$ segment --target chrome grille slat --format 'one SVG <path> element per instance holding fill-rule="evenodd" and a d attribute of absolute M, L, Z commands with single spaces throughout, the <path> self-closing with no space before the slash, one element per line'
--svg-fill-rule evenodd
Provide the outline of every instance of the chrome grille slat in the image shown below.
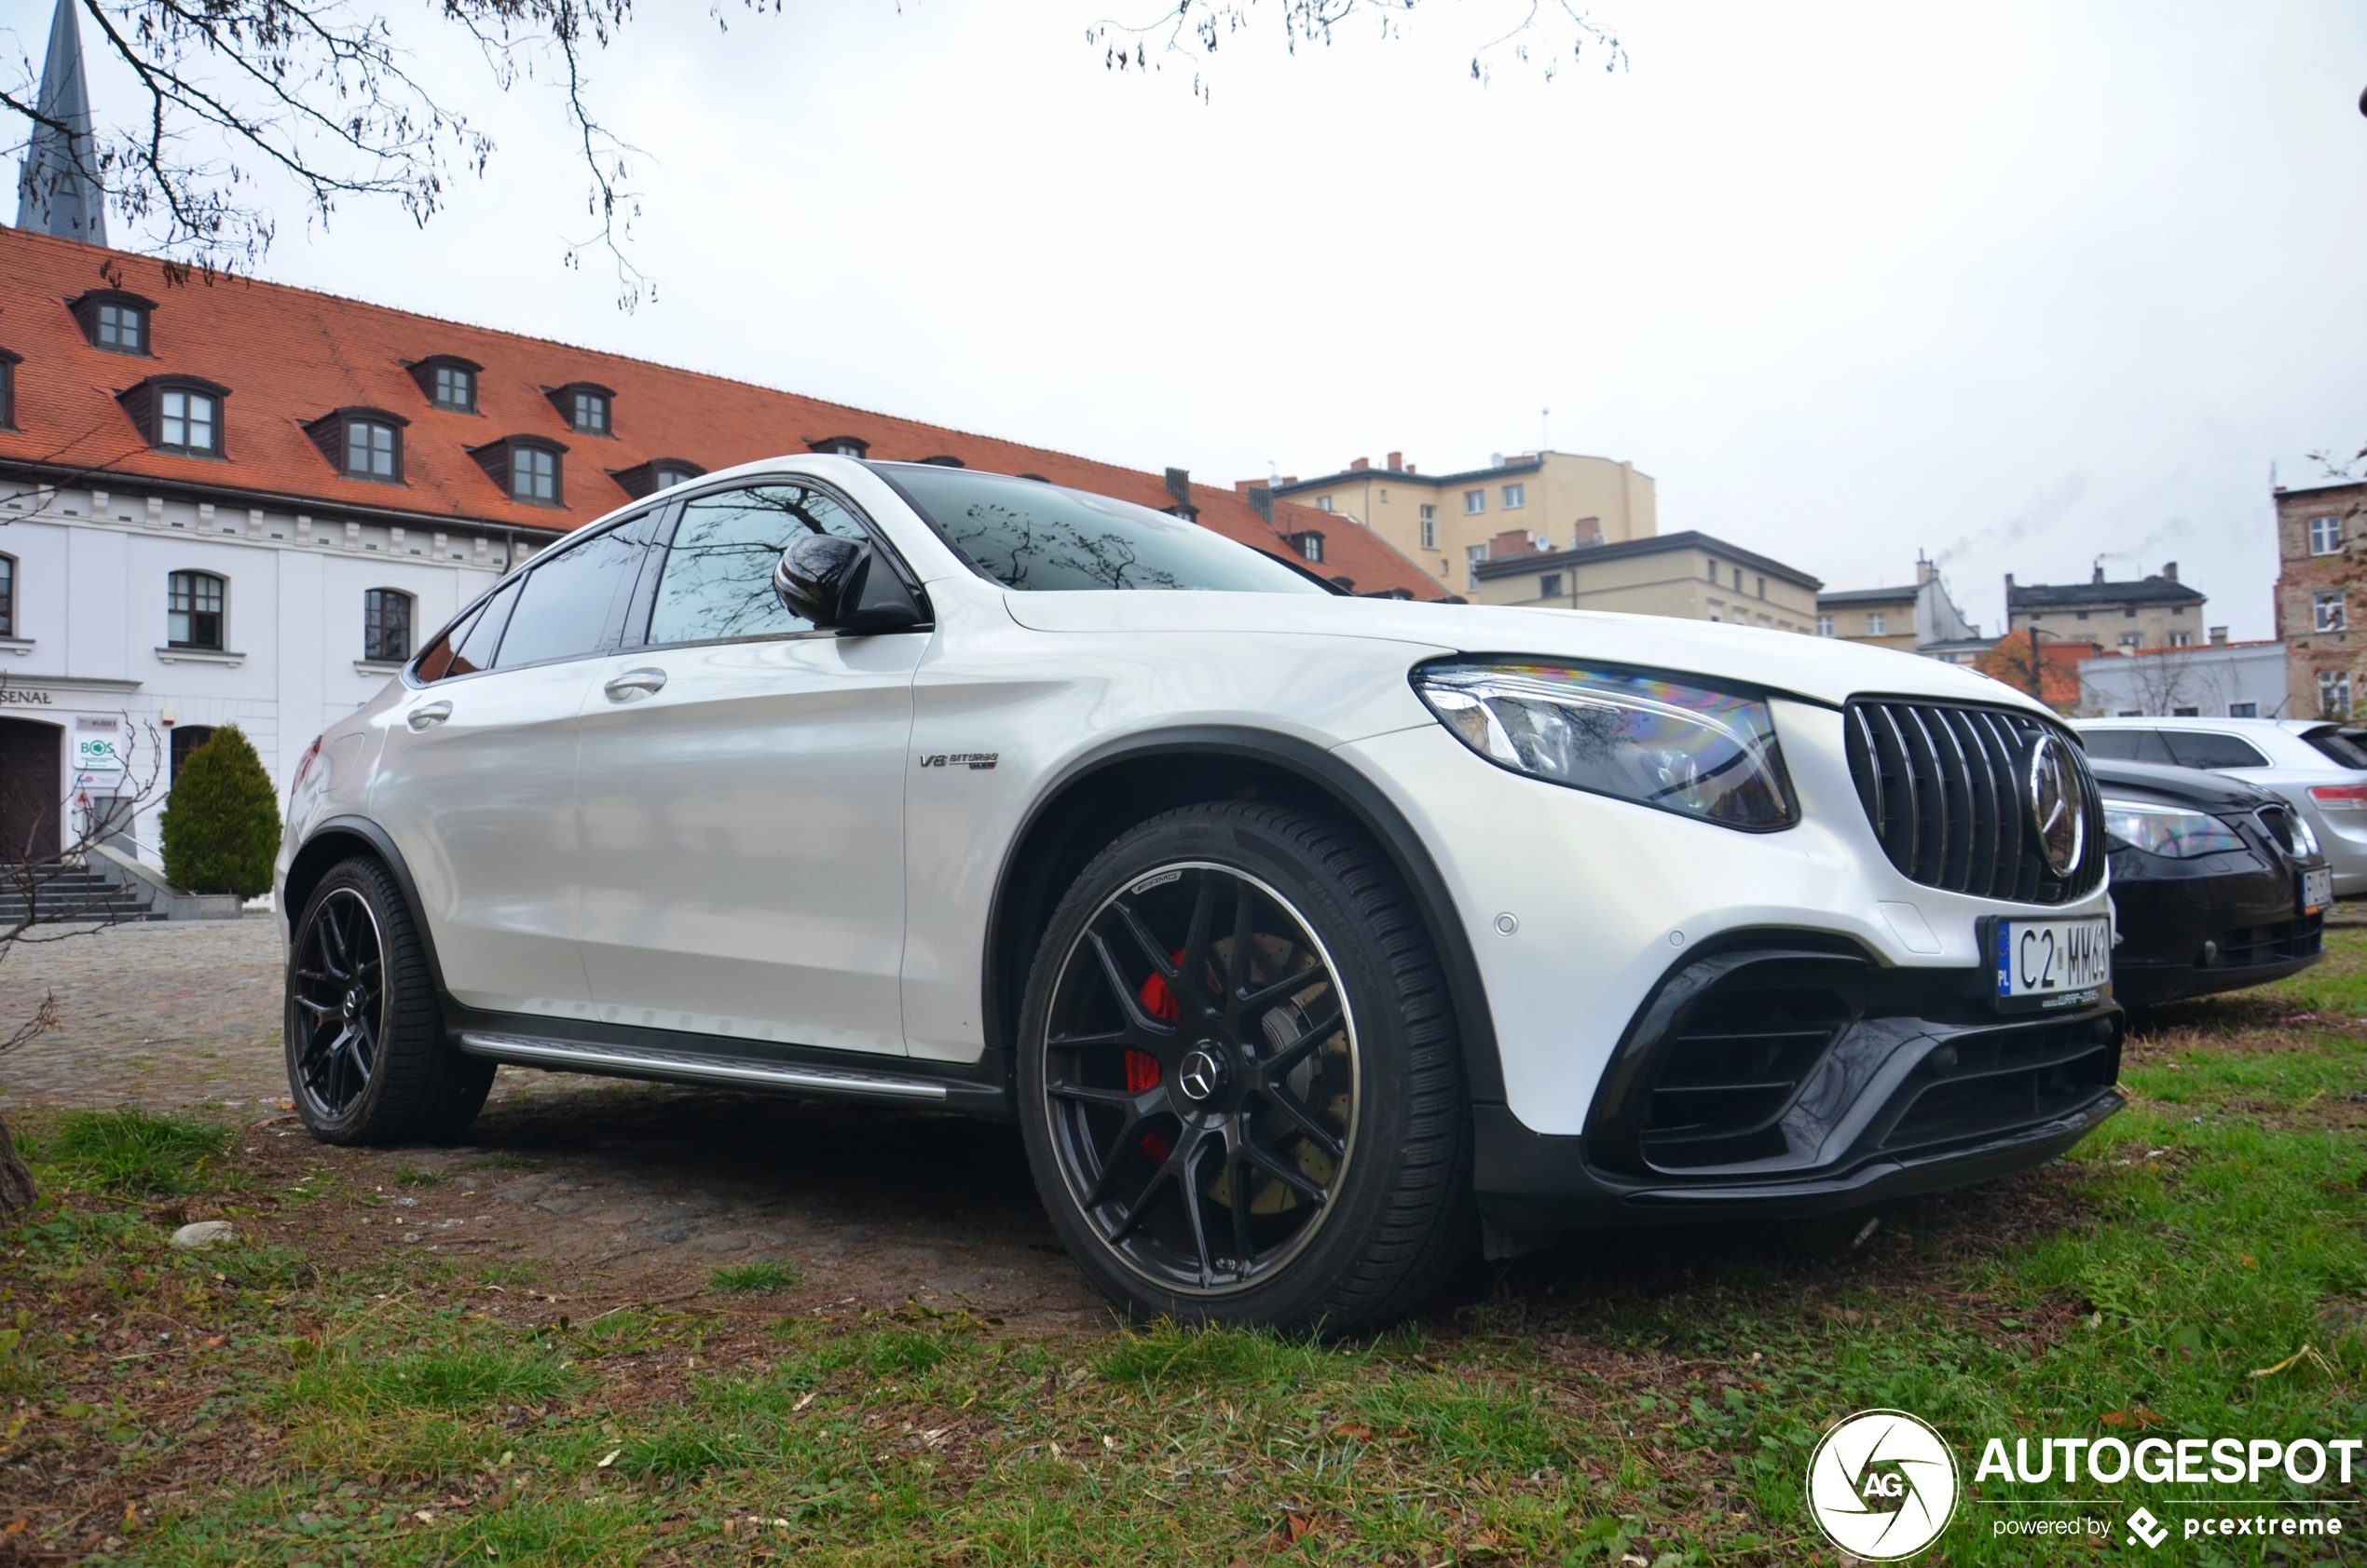
<path fill-rule="evenodd" d="M 2083 897 L 2100 885 L 2105 866 L 2100 800 L 2074 736 L 2033 715 L 2002 708 L 1906 699 L 1859 699 L 1848 704 L 1845 731 L 1851 775 L 1878 841 L 1892 863 L 1909 880 L 1948 891 L 2023 903 L 2059 904 Z M 2088 831 L 2081 863 L 2058 878 L 2044 863 L 2017 784 L 2017 759 L 2041 732 L 2069 740 L 2086 791 Z"/>

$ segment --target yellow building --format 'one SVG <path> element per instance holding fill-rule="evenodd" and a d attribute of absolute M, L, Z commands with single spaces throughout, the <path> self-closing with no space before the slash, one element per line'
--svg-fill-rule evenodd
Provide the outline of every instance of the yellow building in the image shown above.
<path fill-rule="evenodd" d="M 1443 584 L 1469 596 L 1478 584 L 1474 570 L 1499 534 L 1525 534 L 1533 548 L 1567 549 L 1583 543 L 1622 544 L 1657 536 L 1655 482 L 1626 462 L 1549 451 L 1494 457 L 1486 468 L 1444 474 L 1421 473 L 1394 451 L 1379 469 L 1361 457 L 1339 472 L 1310 480 L 1289 476 L 1271 486 L 1271 496 L 1348 517 L 1370 528 Z"/>
<path fill-rule="evenodd" d="M 1687 531 L 1667 536 L 1547 551 L 1521 550 L 1517 532 L 1490 540 L 1490 554 L 1473 569 L 1475 603 L 1638 613 L 1744 624 L 1809 634 L 1815 630 L 1820 579 L 1700 532 Z"/>

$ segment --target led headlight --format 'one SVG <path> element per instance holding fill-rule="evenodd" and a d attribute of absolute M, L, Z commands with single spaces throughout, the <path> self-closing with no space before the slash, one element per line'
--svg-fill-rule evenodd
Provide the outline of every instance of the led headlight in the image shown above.
<path fill-rule="evenodd" d="M 1763 831 L 1788 826 L 1798 818 L 1766 702 L 1643 672 L 1559 663 L 1453 661 L 1424 666 L 1414 671 L 1414 687 L 1452 732 L 1478 755 L 1502 767 L 1551 782 L 1743 829 Z"/>
<path fill-rule="evenodd" d="M 2239 836 L 2221 821 L 2204 813 L 2178 808 L 2107 798 L 2103 803 L 2106 835 L 2121 842 L 2169 858 L 2184 859 L 2247 847 Z"/>

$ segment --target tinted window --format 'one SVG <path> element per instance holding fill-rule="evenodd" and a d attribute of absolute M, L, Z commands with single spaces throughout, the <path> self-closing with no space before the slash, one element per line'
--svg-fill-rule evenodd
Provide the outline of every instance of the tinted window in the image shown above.
<path fill-rule="evenodd" d="M 868 537 L 860 524 L 829 495 L 804 486 L 775 484 L 699 497 L 685 503 L 658 585 L 646 642 L 654 645 L 782 634 L 813 630 L 811 623 L 789 613 L 773 592 L 773 578 L 782 553 L 794 539 L 810 534 L 828 534 L 860 541 Z"/>
<path fill-rule="evenodd" d="M 2267 768 L 2267 759 L 2251 744 L 2234 735 L 2180 729 L 2162 733 L 2177 764 L 2200 769 Z"/>
<path fill-rule="evenodd" d="M 2337 730 L 2329 729 L 2312 732 L 2304 737 L 2312 747 L 2340 766 L 2356 770 L 2367 770 L 2367 732 L 2356 730 Z"/>
<path fill-rule="evenodd" d="M 1022 479 L 928 466 L 901 466 L 879 470 L 899 487 L 952 548 L 982 574 L 1014 589 L 1042 591 L 1149 589 L 1322 593 L 1327 590 L 1279 562 L 1200 526 L 1130 503 Z"/>
<path fill-rule="evenodd" d="M 2174 760 L 2156 731 L 2134 729 L 2083 730 L 2082 738 L 2088 754 L 2099 758 L 2174 765 Z"/>
<path fill-rule="evenodd" d="M 630 525 L 568 546 L 530 568 L 499 649 L 498 667 L 504 669 L 554 660 L 585 656 L 601 650 L 612 634 L 611 621 L 630 593 L 647 546 L 637 529 Z"/>

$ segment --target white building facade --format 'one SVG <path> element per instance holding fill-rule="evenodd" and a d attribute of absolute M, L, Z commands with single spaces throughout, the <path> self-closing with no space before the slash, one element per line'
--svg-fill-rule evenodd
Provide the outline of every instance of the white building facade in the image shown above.
<path fill-rule="evenodd" d="M 2273 640 L 2240 642 L 2215 641 L 2198 648 L 2155 649 L 2089 658 L 2079 662 L 2080 716 L 2182 716 L 2279 718 L 2288 716 L 2284 643 Z"/>

